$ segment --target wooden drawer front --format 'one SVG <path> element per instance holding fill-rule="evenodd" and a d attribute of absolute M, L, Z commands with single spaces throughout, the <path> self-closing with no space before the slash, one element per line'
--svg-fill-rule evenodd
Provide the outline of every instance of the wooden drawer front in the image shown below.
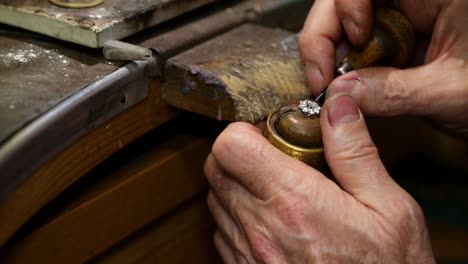
<path fill-rule="evenodd" d="M 141 233 L 105 254 L 91 263 L 127 264 L 132 263 L 184 263 L 199 264 L 221 263 L 215 250 L 212 242 L 213 240 L 214 224 L 209 213 L 203 196 L 189 203 L 161 221 L 157 221 L 149 227 L 144 229 Z"/>
<path fill-rule="evenodd" d="M 184 202 L 205 191 L 207 187 L 202 170 L 203 163 L 211 148 L 212 141 L 208 138 L 185 135 L 177 135 L 166 141 L 155 149 L 147 152 L 117 170 L 105 183 L 86 191 L 87 193 L 73 203 L 73 207 L 64 210 L 52 219 L 22 239 L 17 240 L 2 250 L 2 263 L 38 263 L 38 259 L 44 263 L 81 263 L 92 258 Z M 95 175 L 99 177 L 109 178 L 109 175 Z"/>

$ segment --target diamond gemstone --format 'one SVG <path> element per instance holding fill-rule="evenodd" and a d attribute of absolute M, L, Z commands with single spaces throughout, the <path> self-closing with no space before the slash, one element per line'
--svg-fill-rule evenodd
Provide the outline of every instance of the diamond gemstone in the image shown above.
<path fill-rule="evenodd" d="M 310 100 L 303 100 L 301 101 L 300 101 L 298 106 L 302 113 L 307 116 L 319 115 L 321 111 L 321 107 L 320 106 L 317 102 Z"/>

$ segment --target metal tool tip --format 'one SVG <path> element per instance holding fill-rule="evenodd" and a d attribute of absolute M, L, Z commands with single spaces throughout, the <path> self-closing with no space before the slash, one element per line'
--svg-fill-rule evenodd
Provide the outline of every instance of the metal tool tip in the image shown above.
<path fill-rule="evenodd" d="M 336 69 L 336 76 L 344 75 L 345 74 L 354 70 L 354 67 L 349 63 L 345 62 L 341 62 Z"/>
<path fill-rule="evenodd" d="M 325 91 L 321 92 L 314 100 L 315 102 L 320 103 L 324 97 L 325 95 Z"/>

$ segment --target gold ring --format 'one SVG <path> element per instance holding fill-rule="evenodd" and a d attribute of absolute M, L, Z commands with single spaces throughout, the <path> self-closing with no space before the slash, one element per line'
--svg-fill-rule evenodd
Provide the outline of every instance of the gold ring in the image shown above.
<path fill-rule="evenodd" d="M 105 1 L 103 0 L 85 0 L 79 1 L 61 0 L 48 0 L 53 4 L 61 7 L 78 9 L 83 8 L 87 8 L 97 6 L 103 3 Z"/>

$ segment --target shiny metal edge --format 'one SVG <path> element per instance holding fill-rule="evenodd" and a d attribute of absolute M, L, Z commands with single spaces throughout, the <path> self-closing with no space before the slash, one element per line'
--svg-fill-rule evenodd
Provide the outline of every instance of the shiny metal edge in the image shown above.
<path fill-rule="evenodd" d="M 0 201 L 4 199 L 29 177 L 48 161 L 64 150 L 78 139 L 114 116 L 144 99 L 148 94 L 149 80 L 147 76 L 147 70 L 148 62 L 132 62 L 120 68 L 96 82 L 87 86 L 72 96 L 66 99 L 29 124 L 0 146 Z"/>

